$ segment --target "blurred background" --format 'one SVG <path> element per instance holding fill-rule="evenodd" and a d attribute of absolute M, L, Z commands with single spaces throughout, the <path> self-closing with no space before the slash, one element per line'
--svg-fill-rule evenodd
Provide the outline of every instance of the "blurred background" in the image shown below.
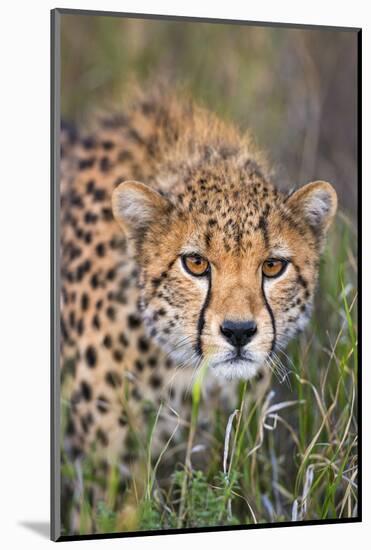
<path fill-rule="evenodd" d="M 64 118 L 80 123 L 86 121 L 93 110 L 120 105 L 125 109 L 125 96 L 133 80 L 146 87 L 161 76 L 189 90 L 196 99 L 225 118 L 232 120 L 243 129 L 250 129 L 259 145 L 267 152 L 275 170 L 275 183 L 284 190 L 317 179 L 329 180 L 338 190 L 342 210 L 355 220 L 357 203 L 356 128 L 357 90 L 357 34 L 353 31 L 294 29 L 182 21 L 146 20 L 118 18 L 106 16 L 62 15 L 62 114 Z"/>

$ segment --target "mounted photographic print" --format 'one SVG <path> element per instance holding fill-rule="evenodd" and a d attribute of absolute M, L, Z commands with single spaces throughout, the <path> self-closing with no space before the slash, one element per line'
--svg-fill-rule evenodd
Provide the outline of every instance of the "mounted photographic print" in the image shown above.
<path fill-rule="evenodd" d="M 52 15 L 52 539 L 59 540 L 361 521 L 359 476 L 358 321 L 358 219 L 360 159 L 360 29 L 97 12 L 57 9 Z"/>

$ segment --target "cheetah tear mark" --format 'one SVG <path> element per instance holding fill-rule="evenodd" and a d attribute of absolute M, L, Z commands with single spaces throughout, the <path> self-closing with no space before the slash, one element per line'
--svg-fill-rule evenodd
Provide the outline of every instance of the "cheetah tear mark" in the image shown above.
<path fill-rule="evenodd" d="M 210 302 L 211 294 L 212 281 L 211 280 L 211 271 L 207 276 L 208 283 L 208 287 L 206 297 L 201 309 L 197 325 L 197 343 L 195 348 L 197 353 L 201 358 L 203 353 L 202 350 L 202 344 L 201 340 L 202 336 L 202 332 L 205 324 L 205 316 L 206 310 Z"/>
<path fill-rule="evenodd" d="M 269 355 L 274 351 L 276 340 L 276 327 L 275 318 L 271 307 L 267 299 L 264 288 L 264 278 L 262 278 L 262 281 L 261 286 L 263 299 L 271 319 L 273 334 L 273 336 L 270 350 Z"/>

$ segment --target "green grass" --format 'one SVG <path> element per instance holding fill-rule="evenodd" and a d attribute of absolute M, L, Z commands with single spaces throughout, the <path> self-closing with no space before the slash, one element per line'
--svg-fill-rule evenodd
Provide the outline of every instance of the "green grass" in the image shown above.
<path fill-rule="evenodd" d="M 230 415 L 215 410 L 210 459 L 202 472 L 193 463 L 192 447 L 202 399 L 200 378 L 195 385 L 192 394 L 193 403 L 191 420 L 183 431 L 183 443 L 187 450 L 182 460 L 170 462 L 166 459 L 171 447 L 166 445 L 157 463 L 151 460 L 151 443 L 160 411 L 153 407 L 142 453 L 142 490 L 130 484 L 124 491 L 117 466 L 112 465 L 105 475 L 98 477 L 93 456 L 89 457 L 78 468 L 64 457 L 62 475 L 75 488 L 74 498 L 81 510 L 79 533 L 88 533 L 95 529 L 100 532 L 165 529 L 274 522 L 355 517 L 357 513 L 357 337 L 355 232 L 350 222 L 340 213 L 336 226 L 332 231 L 322 260 L 316 306 L 310 326 L 281 356 L 289 382 L 281 383 L 274 377 L 273 384 L 259 402 L 252 400 L 249 383 L 240 383 L 236 411 L 230 411 Z M 89 493 L 98 486 L 102 497 L 91 507 Z M 65 520 L 64 530 L 67 535 L 73 527 Z M 167 483 L 160 482 L 165 472 Z"/>

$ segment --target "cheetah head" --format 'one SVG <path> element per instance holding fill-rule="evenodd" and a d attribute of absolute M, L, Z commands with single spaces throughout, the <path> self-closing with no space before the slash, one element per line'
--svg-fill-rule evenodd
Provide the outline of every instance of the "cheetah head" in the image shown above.
<path fill-rule="evenodd" d="M 141 309 L 148 332 L 179 364 L 196 368 L 205 361 L 216 374 L 228 379 L 248 379 L 256 375 L 263 364 L 269 363 L 274 353 L 279 352 L 296 333 L 304 328 L 310 316 L 318 269 L 319 259 L 326 233 L 335 214 L 337 203 L 336 193 L 330 184 L 320 181 L 308 184 L 286 197 L 264 180 L 242 185 L 240 180 L 226 182 L 222 185 L 202 179 L 189 184 L 187 193 L 163 195 L 143 183 L 131 181 L 120 184 L 113 194 L 113 210 L 115 218 L 132 243 L 140 274 Z"/>

